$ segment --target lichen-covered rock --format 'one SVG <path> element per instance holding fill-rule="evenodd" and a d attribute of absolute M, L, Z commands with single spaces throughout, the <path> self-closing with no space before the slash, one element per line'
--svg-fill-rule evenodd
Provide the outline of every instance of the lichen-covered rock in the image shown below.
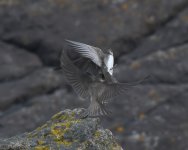
<path fill-rule="evenodd" d="M 42 150 L 98 150 L 123 150 L 117 143 L 111 132 L 111 131 L 102 128 L 99 124 L 99 118 L 93 118 L 79 119 L 79 114 L 84 110 L 80 109 L 75 109 L 73 110 L 68 110 L 62 111 L 53 116 L 47 123 L 33 131 L 29 133 L 25 133 L 25 134 L 8 139 L 0 140 L 0 149 L 8 150 L 13 149 L 21 149 Z"/>

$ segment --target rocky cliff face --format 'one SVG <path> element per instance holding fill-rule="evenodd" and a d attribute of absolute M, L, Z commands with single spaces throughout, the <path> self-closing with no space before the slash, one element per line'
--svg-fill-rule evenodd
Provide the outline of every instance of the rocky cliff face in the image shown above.
<path fill-rule="evenodd" d="M 47 123 L 31 132 L 27 133 L 7 139 L 0 140 L 0 150 L 17 150 L 15 149 L 23 150 L 52 150 L 50 149 L 57 150 L 89 150 L 87 149 L 94 150 L 122 150 L 121 146 L 118 145 L 115 139 L 110 131 L 102 128 L 99 124 L 100 120 L 95 118 L 79 119 L 79 116 L 83 109 L 76 109 L 72 110 L 65 110 L 58 113 L 51 118 Z"/>
<path fill-rule="evenodd" d="M 96 1 L 76 0 L 0 0 L 0 137 L 10 137 L 22 133 L 31 131 L 45 122 L 54 114 L 59 111 L 69 108 L 74 108 L 87 107 L 87 103 L 79 99 L 67 84 L 62 73 L 53 70 L 58 64 L 60 51 L 65 47 L 64 39 L 68 39 L 82 42 L 103 48 L 112 48 L 115 54 L 115 61 L 118 65 L 114 71 L 116 76 L 119 81 L 134 81 L 148 75 L 152 76 L 149 80 L 141 85 L 130 90 L 126 96 L 120 96 L 112 101 L 110 108 L 113 113 L 112 118 L 105 118 L 101 121 L 106 128 L 110 128 L 115 135 L 119 138 L 122 146 L 128 149 L 141 150 L 164 150 L 168 149 L 175 150 L 183 150 L 188 147 L 187 138 L 187 134 L 188 96 L 187 92 L 188 88 L 188 33 L 188 0 L 141 0 L 94 0 Z"/>

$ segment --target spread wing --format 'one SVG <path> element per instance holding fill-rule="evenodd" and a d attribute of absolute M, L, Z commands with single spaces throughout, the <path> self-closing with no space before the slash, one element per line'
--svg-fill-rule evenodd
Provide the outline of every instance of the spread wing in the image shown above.
<path fill-rule="evenodd" d="M 91 79 L 85 74 L 81 73 L 81 72 L 72 62 L 68 57 L 66 52 L 64 51 L 62 51 L 61 58 L 60 60 L 62 69 L 65 74 L 66 77 L 68 81 L 72 86 L 76 93 L 81 97 L 87 99 L 85 98 L 89 98 L 89 94 L 87 88 L 88 90 L 88 86 L 91 81 L 90 81 Z"/>
<path fill-rule="evenodd" d="M 99 101 L 104 102 L 108 99 L 112 98 L 125 93 L 132 87 L 133 87 L 139 84 L 148 78 L 149 77 L 145 77 L 144 79 L 134 82 L 128 83 L 118 83 L 120 82 L 105 84 L 101 84 L 101 86 L 103 86 L 104 91 L 102 92 L 100 97 L 99 100 Z"/>
<path fill-rule="evenodd" d="M 65 41 L 76 50 L 77 50 L 78 53 L 82 56 L 88 58 L 94 62 L 94 63 L 100 67 L 102 66 L 102 62 L 101 58 L 102 58 L 104 54 L 102 50 L 96 47 L 91 46 L 86 44 L 73 41 L 67 40 Z"/>

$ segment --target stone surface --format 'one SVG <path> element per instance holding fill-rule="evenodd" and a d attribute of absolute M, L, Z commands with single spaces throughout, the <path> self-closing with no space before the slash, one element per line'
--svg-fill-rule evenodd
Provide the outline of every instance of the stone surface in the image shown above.
<path fill-rule="evenodd" d="M 187 67 L 188 61 L 188 50 L 188 46 L 187 44 L 179 46 L 170 48 L 164 50 L 160 49 L 147 56 L 131 61 L 128 62 L 122 61 L 118 67 L 119 70 L 116 73 L 117 78 L 122 81 L 125 81 L 125 79 L 132 80 L 139 79 L 149 75 L 151 76 L 148 82 L 163 83 L 175 84 L 176 83 L 184 83 L 188 81 L 187 75 L 188 73 L 188 65 Z"/>
<path fill-rule="evenodd" d="M 73 93 L 69 93 L 66 89 L 62 88 L 63 89 L 59 89 L 52 93 L 46 94 L 42 94 L 38 96 L 36 96 L 30 99 L 24 103 L 18 103 L 14 105 L 5 111 L 4 111 L 0 117 L 0 137 L 8 137 L 13 136 L 22 132 L 29 131 L 31 131 L 38 126 L 40 126 L 46 121 L 53 115 L 59 111 L 66 109 L 71 109 L 76 108 L 80 106 L 87 106 L 85 102 L 86 101 L 81 101 L 77 99 L 77 96 Z M 14 128 L 11 127 L 14 126 Z M 16 124 L 14 123 L 17 122 Z"/>
<path fill-rule="evenodd" d="M 0 42 L 0 81 L 6 81 L 11 80 L 17 78 L 23 77 L 25 75 L 30 73 L 34 70 L 41 67 L 42 65 L 42 64 L 39 58 L 35 55 L 22 49 L 18 48 L 2 42 Z"/>
<path fill-rule="evenodd" d="M 133 131 L 131 132 L 127 132 L 127 140 L 132 144 L 128 144 L 128 149 L 132 149 L 137 148 L 136 144 L 140 145 L 141 150 L 142 149 L 156 149 L 165 150 L 170 148 L 171 149 L 185 149 L 188 145 L 188 143 L 183 141 L 188 138 L 187 130 L 188 132 L 187 119 L 186 114 L 188 113 L 187 106 L 188 104 L 186 100 L 187 96 L 187 90 L 185 91 L 180 93 L 167 101 L 150 113 L 146 114 L 146 116 L 128 128 L 127 131 Z"/>
<path fill-rule="evenodd" d="M 159 0 L 112 0 L 98 0 L 90 2 L 83 0 L 0 0 L 0 17 L 1 21 L 0 26 L 0 137 L 9 137 L 32 130 L 46 122 L 51 116 L 57 112 L 68 108 L 72 109 L 82 107 L 87 108 L 89 101 L 83 101 L 79 99 L 64 79 L 63 74 L 53 69 L 59 64 L 59 56 L 60 52 L 63 48 L 67 48 L 64 39 L 74 40 L 86 43 L 103 48 L 113 48 L 115 55 L 115 63 L 118 64 L 114 71 L 115 75 L 119 81 L 124 81 L 129 82 L 141 79 L 148 75 L 152 76 L 140 85 L 129 90 L 126 95 L 115 98 L 109 106 L 112 112 L 112 118 L 102 118 L 102 123 L 105 128 L 109 128 L 118 137 L 124 149 L 145 150 L 156 150 L 160 149 L 183 150 L 187 149 L 187 121 L 186 117 L 188 113 L 186 110 L 187 103 L 188 73 L 188 39 L 188 21 L 187 17 L 188 7 L 188 0 L 173 0 L 169 1 Z"/>
<path fill-rule="evenodd" d="M 122 60 L 131 59 L 136 59 L 142 57 L 143 57 L 152 53 L 159 50 L 167 50 L 170 48 L 175 47 L 186 44 L 188 41 L 188 35 L 186 34 L 188 30 L 188 20 L 187 18 L 188 8 L 186 7 L 179 12 L 179 13 L 174 16 L 167 22 L 161 27 L 153 33 L 146 37 L 141 40 L 137 48 L 135 48 L 133 52 L 129 55 L 123 57 L 128 57 L 126 58 L 122 58 Z"/>
<path fill-rule="evenodd" d="M 162 24 L 185 8 L 187 4 L 187 0 L 171 0 L 171 3 L 163 0 L 155 0 L 151 1 L 147 0 L 142 1 L 136 0 L 118 0 L 112 1 L 108 0 L 88 2 L 84 0 L 51 0 L 47 1 L 41 0 L 36 1 L 24 0 L 12 5 L 3 6 L 0 12 L 1 22 L 0 38 L 5 41 L 27 49 L 38 54 L 46 64 L 52 64 L 57 63 L 57 57 L 63 46 L 63 39 L 70 39 L 75 40 L 93 45 L 105 47 L 107 46 L 111 46 L 111 48 L 118 48 L 116 53 L 123 53 L 130 50 L 129 49 L 135 48 L 135 40 L 150 33 Z"/>
<path fill-rule="evenodd" d="M 28 76 L 16 81 L 14 81 L 3 83 L 0 86 L 0 92 L 1 98 L 0 105 L 0 109 L 6 109 L 8 106 L 17 101 L 23 101 L 29 97 L 32 97 L 36 95 L 45 93 L 55 89 L 56 88 L 61 85 L 62 81 L 61 75 L 55 74 L 54 70 L 50 68 L 44 68 L 34 72 Z"/>
<path fill-rule="evenodd" d="M 99 119 L 94 118 L 80 119 L 79 120 L 79 116 L 84 109 L 75 109 L 71 111 L 67 109 L 58 113 L 51 118 L 47 123 L 33 131 L 29 133 L 26 133 L 22 135 L 8 139 L 0 140 L 0 149 L 8 150 L 13 149 L 24 149 L 29 150 L 27 149 L 39 150 L 43 149 L 50 150 L 50 149 L 73 150 L 77 149 L 84 150 L 92 149 L 99 150 L 122 150 L 121 146 L 117 143 L 111 132 L 111 131 L 102 128 L 99 123 Z"/>

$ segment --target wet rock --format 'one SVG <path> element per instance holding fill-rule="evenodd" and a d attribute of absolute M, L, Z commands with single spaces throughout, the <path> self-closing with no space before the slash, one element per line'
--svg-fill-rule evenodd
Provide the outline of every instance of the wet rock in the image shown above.
<path fill-rule="evenodd" d="M 105 149 L 114 150 L 122 150 L 121 146 L 118 145 L 115 139 L 110 131 L 101 127 L 99 123 L 99 119 L 94 118 L 78 119 L 79 114 L 84 110 L 82 109 L 75 109 L 73 110 L 68 110 L 62 111 L 52 117 L 47 123 L 33 131 L 29 133 L 26 133 L 20 136 L 15 137 L 3 140 L 0 141 L 0 149 L 2 148 L 6 150 L 11 149 L 58 149 L 67 150 L 80 149 L 84 150 L 91 149 L 101 150 Z"/>

